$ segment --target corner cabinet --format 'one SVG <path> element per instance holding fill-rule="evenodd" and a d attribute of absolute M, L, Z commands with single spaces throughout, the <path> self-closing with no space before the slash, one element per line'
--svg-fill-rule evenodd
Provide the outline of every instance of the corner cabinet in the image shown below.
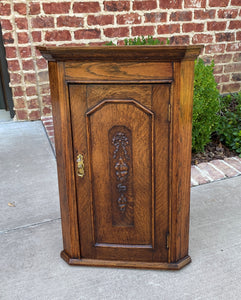
<path fill-rule="evenodd" d="M 40 52 L 48 60 L 54 123 L 64 250 L 61 254 L 62 258 L 71 265 L 99 266 L 161 269 L 179 269 L 191 261 L 188 254 L 191 152 L 192 108 L 194 61 L 202 48 L 198 46 L 134 46 L 104 47 L 39 47 Z"/>

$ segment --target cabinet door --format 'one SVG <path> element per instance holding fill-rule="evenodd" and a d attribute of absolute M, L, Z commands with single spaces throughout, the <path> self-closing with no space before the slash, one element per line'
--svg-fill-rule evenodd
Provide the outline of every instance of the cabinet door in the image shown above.
<path fill-rule="evenodd" d="M 74 151 L 78 213 L 81 249 L 81 258 L 136 261 L 167 261 L 168 255 L 166 240 L 168 229 L 168 204 L 169 128 L 168 113 L 170 84 L 70 84 L 69 89 Z M 79 154 L 83 156 L 84 170 L 84 177 L 78 176 L 78 165 L 76 161 Z"/>

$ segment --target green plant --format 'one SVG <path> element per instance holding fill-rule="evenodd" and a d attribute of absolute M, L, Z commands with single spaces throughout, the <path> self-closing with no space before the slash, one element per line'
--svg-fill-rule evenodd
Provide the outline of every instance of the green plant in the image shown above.
<path fill-rule="evenodd" d="M 210 65 L 206 65 L 202 59 L 198 59 L 195 63 L 194 89 L 193 106 L 193 120 L 192 143 L 192 148 L 193 152 L 199 152 L 204 151 L 204 147 L 210 142 L 211 138 L 211 134 L 216 130 L 219 118 L 218 114 L 219 108 L 219 92 L 217 88 L 217 84 L 213 75 L 214 61 Z"/>
<path fill-rule="evenodd" d="M 131 38 L 127 39 L 127 37 L 124 41 L 126 46 L 127 45 L 159 45 L 159 44 L 163 45 L 164 44 L 163 40 L 161 43 L 158 39 L 152 38 L 154 37 L 149 35 L 146 37 L 143 36 L 139 37 Z M 116 44 L 111 41 L 105 44 L 108 45 L 116 46 Z M 170 41 L 167 37 L 166 42 L 166 44 L 170 44 Z"/>
<path fill-rule="evenodd" d="M 221 141 L 225 143 L 227 146 L 241 155 L 241 92 L 235 94 L 231 94 L 224 96 L 220 96 L 220 120 L 217 128 L 217 132 L 219 136 Z"/>

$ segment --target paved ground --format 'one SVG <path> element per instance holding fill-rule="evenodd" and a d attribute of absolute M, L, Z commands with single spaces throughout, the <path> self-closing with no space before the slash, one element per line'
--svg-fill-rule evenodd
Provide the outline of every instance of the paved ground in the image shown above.
<path fill-rule="evenodd" d="M 193 262 L 180 271 L 158 271 L 81 267 L 70 267 L 58 256 L 62 248 L 61 228 L 59 210 L 55 159 L 41 123 L 42 122 L 0 123 L 0 280 L 0 300 L 45 300 L 66 299 L 70 300 L 87 299 L 160 299 L 166 300 L 185 299 L 215 299 L 219 300 L 240 299 L 241 291 L 241 271 L 240 267 L 241 253 L 241 176 L 199 186 L 192 188 L 191 208 L 190 243 L 190 252 Z"/>

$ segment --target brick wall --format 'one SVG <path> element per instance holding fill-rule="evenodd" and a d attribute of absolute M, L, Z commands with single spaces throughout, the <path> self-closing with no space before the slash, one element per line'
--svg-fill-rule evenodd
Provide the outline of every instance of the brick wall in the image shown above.
<path fill-rule="evenodd" d="M 205 46 L 202 56 L 206 61 L 215 60 L 215 76 L 221 93 L 235 92 L 240 90 L 241 86 L 241 0 L 125 0 L 121 1 L 87 0 L 80 1 L 76 0 L 59 1 L 41 0 L 0 0 L 0 15 L 3 34 L 17 119 L 22 120 L 35 120 L 51 114 L 51 108 L 47 64 L 35 47 L 39 45 L 82 45 L 87 44 L 98 45 L 110 40 L 121 41 L 128 37 L 132 37 L 140 35 L 152 35 L 164 40 L 168 37 L 173 45 L 204 44 Z"/>

